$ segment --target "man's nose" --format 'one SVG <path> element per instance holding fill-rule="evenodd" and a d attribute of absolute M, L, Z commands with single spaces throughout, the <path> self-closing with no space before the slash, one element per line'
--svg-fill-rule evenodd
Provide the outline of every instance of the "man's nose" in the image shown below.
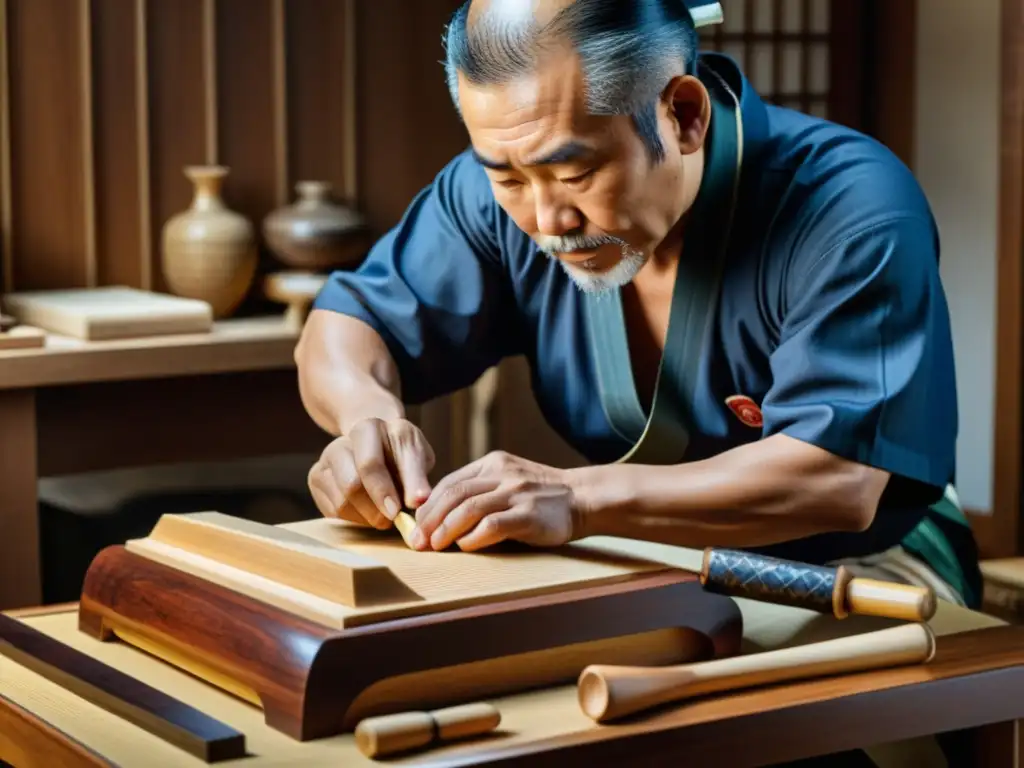
<path fill-rule="evenodd" d="M 555 237 L 564 236 L 579 229 L 582 225 L 582 218 L 578 210 L 570 203 L 559 196 L 545 190 L 541 190 L 536 193 L 536 200 L 535 204 L 537 225 L 540 234 Z"/>

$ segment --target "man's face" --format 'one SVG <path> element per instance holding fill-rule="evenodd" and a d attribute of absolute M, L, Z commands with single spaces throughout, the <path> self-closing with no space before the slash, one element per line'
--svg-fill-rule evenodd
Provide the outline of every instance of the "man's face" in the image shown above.
<path fill-rule="evenodd" d="M 704 133 L 694 142 L 692 126 L 680 125 L 674 111 L 659 103 L 658 128 L 666 157 L 658 163 L 650 156 L 629 116 L 596 116 L 587 114 L 583 75 L 574 54 L 556 54 L 534 73 L 502 86 L 477 86 L 460 81 L 460 107 L 474 150 L 485 167 L 498 203 L 524 232 L 531 236 L 541 249 L 557 259 L 582 290 L 598 292 L 629 283 L 675 228 L 693 197 L 692 184 L 684 184 L 685 173 L 700 177 L 693 160 Z"/>

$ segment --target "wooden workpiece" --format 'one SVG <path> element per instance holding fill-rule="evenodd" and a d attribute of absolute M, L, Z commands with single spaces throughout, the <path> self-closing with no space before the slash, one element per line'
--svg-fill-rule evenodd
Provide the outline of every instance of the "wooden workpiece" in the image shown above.
<path fill-rule="evenodd" d="M 413 551 L 394 530 L 381 531 L 340 520 L 320 518 L 277 526 L 248 522 L 214 512 L 163 516 L 148 537 L 126 541 L 126 550 L 328 626 L 350 628 L 508 599 L 528 597 L 583 587 L 595 587 L 631 579 L 641 574 L 666 571 L 660 563 L 601 552 L 600 548 L 579 545 L 555 551 L 508 544 L 480 553 Z M 358 574 L 364 589 L 360 596 L 351 591 Z M 678 574 L 690 579 L 695 574 Z"/>
<path fill-rule="evenodd" d="M 280 526 L 239 523 L 214 514 L 162 519 L 147 538 L 108 548 L 96 556 L 85 579 L 79 613 L 80 628 L 96 639 L 125 641 L 263 709 L 268 725 L 302 741 L 350 730 L 365 717 L 449 706 L 516 691 L 574 681 L 584 667 L 599 660 L 616 664 L 663 665 L 736 654 L 742 628 L 735 602 L 703 591 L 695 573 L 597 546 L 575 545 L 557 550 L 534 550 L 516 545 L 481 553 L 411 551 L 398 534 L 323 518 Z M 355 564 L 381 563 L 416 599 L 375 602 L 371 591 L 364 604 L 352 606 L 307 590 L 324 586 L 313 573 L 327 563 L 344 582 Z"/>
<path fill-rule="evenodd" d="M 0 614 L 0 663 L 15 661 L 89 701 L 122 717 L 207 762 L 217 762 L 246 756 L 245 739 L 243 734 L 186 704 L 42 633 L 15 619 Z"/>
<path fill-rule="evenodd" d="M 264 524 L 213 512 L 163 516 L 146 539 L 127 542 L 127 550 L 173 564 L 180 558 L 180 567 L 203 576 L 204 568 L 224 574 L 233 573 L 239 581 L 255 576 L 274 584 L 268 588 L 289 587 L 345 607 L 354 608 L 423 599 L 396 576 L 390 567 L 382 562 L 282 527 Z M 224 575 L 224 581 L 230 582 L 230 576 Z"/>
<path fill-rule="evenodd" d="M 866 746 L 879 765 L 911 765 L 921 768 L 944 765 L 919 742 L 895 764 L 888 743 L 928 734 L 993 724 L 985 733 L 993 737 L 1007 730 L 998 724 L 1024 716 L 1024 704 L 1018 695 L 1024 683 L 1024 628 L 1001 626 L 993 619 L 943 602 L 932 624 L 938 639 L 932 662 L 704 696 L 602 726 L 580 711 L 575 683 L 484 699 L 501 713 L 500 727 L 480 736 L 435 744 L 378 761 L 363 756 L 352 733 L 309 742 L 297 742 L 264 725 L 262 711 L 125 643 L 103 643 L 77 630 L 75 607 L 53 607 L 21 621 L 199 709 L 246 734 L 249 756 L 237 763 L 251 768 L 315 765 L 370 768 L 374 765 L 563 767 L 614 768 L 634 764 L 640 755 L 647 764 L 678 765 L 678 755 L 699 752 L 702 765 L 761 766 Z M 0 677 L 0 755 L 21 768 L 49 768 L 54 765 L 145 766 L 149 768 L 201 768 L 205 763 L 13 662 Z M 742 601 L 747 655 L 882 629 L 887 623 L 855 615 L 842 622 L 781 606 Z M 48 754 L 69 754 L 90 751 L 96 762 L 44 760 Z M 678 565 L 699 569 L 699 552 L 693 565 L 681 557 Z M 949 707 L 950 700 L 972 702 L 972 707 Z M 635 543 L 622 541 L 621 551 L 631 552 Z M 842 723 L 842 727 L 821 727 L 822 723 Z M 7 700 L 20 710 L 7 710 Z"/>

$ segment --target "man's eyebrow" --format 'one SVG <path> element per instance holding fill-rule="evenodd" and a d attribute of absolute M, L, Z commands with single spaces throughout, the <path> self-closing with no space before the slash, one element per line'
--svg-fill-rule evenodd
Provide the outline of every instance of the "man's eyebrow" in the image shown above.
<path fill-rule="evenodd" d="M 556 148 L 545 155 L 527 162 L 527 166 L 534 166 L 547 165 L 571 162 L 592 155 L 594 150 L 588 145 L 578 141 L 571 141 Z M 510 164 L 489 159 L 473 148 L 472 153 L 475 159 L 483 166 L 494 170 L 511 170 Z"/>

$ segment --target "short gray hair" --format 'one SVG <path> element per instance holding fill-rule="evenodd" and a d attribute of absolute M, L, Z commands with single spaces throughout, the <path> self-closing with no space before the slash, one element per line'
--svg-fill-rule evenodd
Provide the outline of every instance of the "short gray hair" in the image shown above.
<path fill-rule="evenodd" d="M 458 73 L 474 84 L 500 84 L 531 71 L 542 53 L 559 44 L 569 43 L 580 57 L 586 88 L 586 106 L 592 115 L 630 115 L 651 156 L 659 161 L 665 154 L 657 132 L 656 103 L 661 92 L 673 76 L 695 72 L 698 40 L 692 16 L 683 0 L 574 0 L 542 26 L 527 12 L 514 19 L 500 12 L 503 0 L 491 0 L 492 7 L 483 10 L 470 28 L 467 22 L 471 3 L 467 0 L 455 13 L 447 27 L 444 36 L 446 78 L 453 102 L 459 108 Z"/>

